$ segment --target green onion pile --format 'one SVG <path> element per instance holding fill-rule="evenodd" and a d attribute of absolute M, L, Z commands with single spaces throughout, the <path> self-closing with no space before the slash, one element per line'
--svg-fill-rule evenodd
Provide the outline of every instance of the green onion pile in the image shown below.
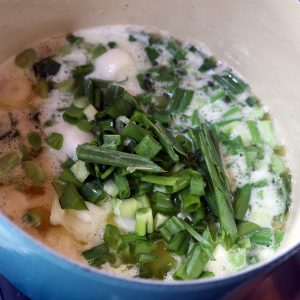
<path fill-rule="evenodd" d="M 53 185 L 59 197 L 60 206 L 64 209 L 88 210 L 85 200 L 99 206 L 103 201 L 109 201 L 112 208 L 102 243 L 81 253 L 92 266 L 100 267 L 107 262 L 114 267 L 125 265 L 138 267 L 139 277 L 163 279 L 169 271 L 174 279 L 189 280 L 214 276 L 211 272 L 204 271 L 207 263 L 214 260 L 213 252 L 219 243 L 227 249 L 250 249 L 255 245 L 278 247 L 283 236 L 283 231 L 264 228 L 243 219 L 249 207 L 252 184 L 247 184 L 232 192 L 223 163 L 222 148 L 234 155 L 247 150 L 249 163 L 254 164 L 259 155 L 261 140 L 254 121 L 247 122 L 254 143 L 245 147 L 240 136 L 231 140 L 222 128 L 240 120 L 239 118 L 229 118 L 239 112 L 239 106 L 232 105 L 230 111 L 224 113 L 224 121 L 214 124 L 207 123 L 194 112 L 190 120 L 190 126 L 175 126 L 173 120 L 188 109 L 196 91 L 190 88 L 183 88 L 181 82 L 186 74 L 185 63 L 188 52 L 204 56 L 195 46 L 184 47 L 177 41 L 171 38 L 164 40 L 161 36 L 150 34 L 148 43 L 144 49 L 152 67 L 136 77 L 144 93 L 136 96 L 131 95 L 120 85 L 115 82 L 98 80 L 87 77 L 94 69 L 93 60 L 112 48 L 119 46 L 115 43 L 92 45 L 84 42 L 82 38 L 70 35 L 66 44 L 60 51 L 67 53 L 74 47 L 80 47 L 90 54 L 90 62 L 72 69 L 72 77 L 60 83 L 53 84 L 48 77 L 58 72 L 59 65 L 51 56 L 32 65 L 39 81 L 36 89 L 42 98 L 47 98 L 48 92 L 53 88 L 72 94 L 74 98 L 72 105 L 64 110 L 62 119 L 83 131 L 94 133 L 90 143 L 77 146 L 77 161 L 69 158 L 62 164 L 62 172 Z M 201 89 L 212 101 L 222 101 L 236 103 L 236 97 L 247 89 L 248 85 L 227 69 L 221 74 L 213 74 L 211 78 Z M 45 180 L 38 165 L 29 161 L 24 163 L 25 172 L 37 184 Z M 49 146 L 57 150 L 63 147 L 64 135 L 54 132 L 44 139 Z M 135 232 L 126 232 L 115 225 L 114 217 L 135 221 Z M 209 72 L 218 66 L 214 57 L 204 57 L 203 63 L 199 68 L 199 74 Z M 165 45 L 171 56 L 171 60 L 167 66 L 158 65 L 157 60 L 161 54 L 160 45 Z M 41 146 L 41 137 L 32 132 L 28 137 L 32 148 L 38 150 Z M 36 57 L 29 50 L 15 61 L 20 65 L 29 65 L 28 60 Z M 14 153 L 0 160 L 0 165 L 4 172 L 11 166 L 2 167 L 1 160 L 10 160 L 12 165 L 18 163 L 19 157 Z M 133 31 L 128 40 L 134 44 L 139 38 Z M 259 106 L 255 98 L 246 98 L 252 106 Z M 289 176 L 286 176 L 286 195 L 289 191 Z M 257 257 L 251 256 L 248 263 L 256 263 Z"/>

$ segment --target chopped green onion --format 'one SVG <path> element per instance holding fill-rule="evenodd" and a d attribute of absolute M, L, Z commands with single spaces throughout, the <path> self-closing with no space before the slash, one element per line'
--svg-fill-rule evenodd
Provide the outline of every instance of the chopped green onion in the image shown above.
<path fill-rule="evenodd" d="M 190 188 L 190 192 L 192 195 L 196 195 L 200 197 L 205 195 L 205 187 L 206 185 L 201 175 L 199 176 L 194 176 L 196 175 L 192 176 L 191 181 Z"/>
<path fill-rule="evenodd" d="M 251 242 L 249 238 L 241 238 L 243 239 L 239 239 L 238 242 L 238 246 L 241 248 L 247 249 L 251 249 Z"/>
<path fill-rule="evenodd" d="M 122 243 L 124 244 L 121 244 L 117 250 L 117 255 L 118 253 L 121 257 L 122 255 L 123 263 L 126 263 L 125 257 L 130 257 L 131 253 L 129 244 Z M 122 240 L 123 242 L 123 239 Z"/>
<path fill-rule="evenodd" d="M 239 136 L 238 136 L 235 138 L 230 140 L 227 136 L 225 137 L 224 138 L 224 134 L 220 134 L 220 140 L 222 144 L 226 147 L 227 152 L 229 155 L 233 155 L 242 154 L 244 151 L 245 150 L 243 144 L 242 138 Z"/>
<path fill-rule="evenodd" d="M 88 64 L 84 65 L 78 66 L 72 71 L 73 76 L 75 79 L 79 79 L 83 78 L 87 75 L 91 73 L 94 69 L 94 68 L 93 64 Z"/>
<path fill-rule="evenodd" d="M 57 62 L 50 57 L 48 57 L 46 58 L 41 60 L 35 63 L 34 62 L 33 69 L 37 77 L 46 79 L 48 76 L 52 76 L 57 74 L 61 66 L 61 64 Z"/>
<path fill-rule="evenodd" d="M 117 250 L 117 249 L 120 245 L 122 241 L 120 232 L 118 228 L 110 224 L 107 224 L 105 230 L 104 237 L 104 241 L 110 249 Z"/>
<path fill-rule="evenodd" d="M 105 194 L 103 188 L 103 184 L 99 182 L 101 181 L 95 180 L 84 183 L 84 184 L 81 185 L 80 190 L 81 193 L 84 198 L 88 201 L 94 204 L 97 204 L 105 198 Z"/>
<path fill-rule="evenodd" d="M 186 52 L 185 51 L 181 46 L 179 42 L 173 39 L 169 39 L 168 43 L 167 44 L 167 48 L 169 51 L 173 56 L 176 61 L 178 61 L 185 60 L 186 56 Z"/>
<path fill-rule="evenodd" d="M 261 188 L 269 185 L 269 183 L 267 179 L 264 179 L 260 180 L 254 183 L 252 183 L 252 187 L 255 188 Z"/>
<path fill-rule="evenodd" d="M 52 182 L 52 185 L 56 192 L 59 198 L 62 195 L 65 187 L 65 185 L 57 181 L 53 181 L 55 182 Z"/>
<path fill-rule="evenodd" d="M 70 169 L 73 174 L 77 180 L 78 179 L 82 184 L 90 174 L 90 173 L 86 166 L 85 162 L 78 160 Z"/>
<path fill-rule="evenodd" d="M 71 53 L 72 49 L 72 45 L 68 44 L 64 44 L 64 45 L 60 47 L 57 51 L 57 55 L 58 54 L 63 56 Z"/>
<path fill-rule="evenodd" d="M 131 95 L 123 88 L 119 86 L 116 86 L 112 85 L 107 88 L 106 93 L 106 99 L 110 106 L 106 109 L 107 114 L 111 117 L 115 119 L 119 117 L 120 116 L 130 116 L 134 109 L 138 108 L 138 105 L 136 99 Z"/>
<path fill-rule="evenodd" d="M 69 156 L 67 156 L 67 157 L 63 163 L 61 164 L 61 168 L 64 169 L 68 169 L 72 167 L 74 165 L 75 161 Z"/>
<path fill-rule="evenodd" d="M 252 107 L 259 104 L 259 100 L 254 96 L 250 96 L 244 101 L 251 107 Z"/>
<path fill-rule="evenodd" d="M 137 142 L 141 142 L 149 133 L 147 130 L 137 125 L 132 122 L 129 122 L 121 133 L 121 136 L 129 138 Z"/>
<path fill-rule="evenodd" d="M 199 205 L 201 206 L 197 208 L 195 212 L 195 220 L 198 222 L 204 219 L 205 215 L 205 210 L 203 205 Z"/>
<path fill-rule="evenodd" d="M 186 110 L 186 109 L 190 104 L 194 94 L 194 91 L 192 90 L 188 90 L 180 88 L 176 88 L 176 89 L 171 99 L 171 103 L 170 108 L 171 111 L 180 111 L 182 112 Z"/>
<path fill-rule="evenodd" d="M 3 174 L 7 174 L 9 173 L 20 163 L 21 159 L 19 155 L 18 155 L 16 151 L 11 151 L 13 152 L 4 155 L 0 157 L 0 172 Z"/>
<path fill-rule="evenodd" d="M 108 145 L 111 144 L 116 144 L 114 145 L 119 146 L 121 143 L 121 139 L 120 135 L 103 135 L 103 140 L 104 144 Z"/>
<path fill-rule="evenodd" d="M 90 132 L 93 128 L 94 127 L 92 123 L 87 120 L 83 119 L 80 120 L 80 121 L 76 123 L 77 128 L 78 128 L 84 132 Z"/>
<path fill-rule="evenodd" d="M 137 240 L 135 244 L 135 248 L 134 251 L 135 255 L 146 254 L 150 254 L 152 251 L 152 243 L 150 241 L 144 240 Z"/>
<path fill-rule="evenodd" d="M 165 240 L 168 242 L 170 242 L 173 236 L 177 233 L 181 231 L 185 230 L 185 227 L 181 221 L 175 216 L 173 216 L 164 222 L 158 229 L 158 230 L 164 239 Z"/>
<path fill-rule="evenodd" d="M 172 135 L 171 133 L 167 131 L 163 125 L 158 122 L 155 122 L 155 124 L 148 118 L 144 115 L 143 120 L 147 126 L 149 126 L 157 137 L 160 143 L 168 154 L 173 162 L 178 162 L 179 158 L 175 151 L 179 153 L 184 156 L 186 156 L 185 152 L 180 145 Z"/>
<path fill-rule="evenodd" d="M 67 184 L 64 189 L 63 193 L 62 194 L 59 198 L 60 205 L 62 209 L 67 209 L 84 210 L 88 210 L 88 209 L 83 199 L 79 193 L 78 192 L 75 186 L 71 184 Z"/>
<path fill-rule="evenodd" d="M 150 202 L 149 196 L 145 194 L 138 196 L 136 194 L 135 198 L 137 201 L 138 208 L 147 207 L 151 207 Z"/>
<path fill-rule="evenodd" d="M 86 96 L 82 96 L 77 98 L 73 101 L 73 105 L 78 108 L 80 109 L 84 109 L 85 108 L 90 104 L 89 102 L 89 98 Z"/>
<path fill-rule="evenodd" d="M 172 252 L 175 252 L 181 256 L 186 254 L 189 246 L 190 239 L 190 234 L 185 231 L 181 231 L 177 233 L 176 233 L 168 244 L 167 248 Z"/>
<path fill-rule="evenodd" d="M 138 263 L 143 264 L 149 263 L 157 259 L 158 257 L 156 255 L 150 254 L 140 254 L 138 259 Z"/>
<path fill-rule="evenodd" d="M 96 163 L 124 168 L 126 168 L 130 172 L 137 170 L 146 171 L 144 172 L 160 173 L 165 171 L 160 167 L 151 161 L 147 159 L 140 156 L 128 153 L 117 151 L 109 150 L 90 145 L 79 145 L 77 148 L 77 155 L 79 159 L 88 162 Z"/>
<path fill-rule="evenodd" d="M 107 51 L 105 46 L 104 45 L 100 43 L 101 44 L 98 44 L 92 47 L 91 48 L 89 52 L 90 52 L 92 59 L 96 59 L 97 58 L 103 54 Z"/>
<path fill-rule="evenodd" d="M 75 82 L 73 78 L 69 78 L 61 82 L 55 83 L 55 88 L 63 92 L 71 92 L 74 86 L 74 82 Z"/>
<path fill-rule="evenodd" d="M 150 92 L 154 92 L 155 90 L 154 83 L 153 81 L 150 73 L 146 73 L 144 74 L 138 74 L 136 78 L 137 78 L 138 81 L 141 88 L 146 91 Z"/>
<path fill-rule="evenodd" d="M 163 124 L 169 125 L 171 123 L 172 119 L 169 113 L 170 112 L 162 111 L 154 111 L 152 115 L 154 119 Z"/>
<path fill-rule="evenodd" d="M 253 255 L 248 258 L 248 262 L 250 265 L 257 264 L 259 262 L 259 258 L 255 255 Z"/>
<path fill-rule="evenodd" d="M 118 199 L 116 199 L 116 205 L 114 205 L 114 214 L 125 218 L 131 218 L 135 217 L 137 208 L 138 208 L 138 201 L 133 198 L 130 198 L 122 201 Z"/>
<path fill-rule="evenodd" d="M 172 193 L 172 187 L 167 186 L 163 185 L 154 185 L 153 189 L 153 193 L 156 192 L 160 192 L 165 194 L 169 194 Z"/>
<path fill-rule="evenodd" d="M 198 110 L 194 110 L 192 116 L 192 126 L 195 128 L 199 127 L 201 124 L 201 122 L 199 116 L 199 112 Z"/>
<path fill-rule="evenodd" d="M 284 231 L 280 230 L 274 230 L 274 249 L 277 250 L 279 248 L 284 237 Z"/>
<path fill-rule="evenodd" d="M 113 150 L 117 150 L 117 148 L 121 143 L 121 137 L 120 135 L 116 135 L 110 134 L 112 135 L 103 135 L 103 141 L 102 148 L 110 149 Z"/>
<path fill-rule="evenodd" d="M 15 60 L 15 64 L 19 67 L 24 69 L 27 68 L 31 67 L 35 62 L 37 58 L 37 54 L 35 50 L 31 48 L 25 50 L 16 56 Z"/>
<path fill-rule="evenodd" d="M 241 93 L 244 92 L 247 87 L 247 84 L 237 77 L 230 72 L 225 73 L 227 74 L 221 75 L 216 75 L 218 74 L 213 75 L 213 79 L 217 81 L 224 89 L 229 91 L 233 94 L 236 95 Z"/>
<path fill-rule="evenodd" d="M 240 270 L 248 266 L 247 262 L 246 251 L 245 249 L 237 248 L 235 249 L 229 249 L 228 253 L 229 255 L 229 262 L 234 269 L 235 270 Z"/>
<path fill-rule="evenodd" d="M 152 206 L 154 210 L 160 213 L 164 213 L 170 215 L 175 214 L 176 210 L 171 201 L 171 199 L 170 195 L 161 193 L 159 192 L 155 192 L 152 197 Z"/>
<path fill-rule="evenodd" d="M 147 234 L 145 233 L 152 233 L 153 231 L 153 220 L 152 209 L 150 208 L 139 208 L 136 212 L 136 224 L 135 231 L 139 236 L 143 236 Z"/>
<path fill-rule="evenodd" d="M 144 237 L 141 237 L 139 236 L 134 232 L 130 233 L 129 233 L 122 235 L 122 239 L 124 243 L 130 244 L 131 243 L 135 243 L 137 240 L 144 239 Z"/>
<path fill-rule="evenodd" d="M 184 189 L 190 185 L 191 181 L 191 170 L 189 169 L 185 169 L 173 175 L 179 178 L 176 182 L 176 183 L 172 188 L 172 193 L 175 193 L 179 191 Z"/>
<path fill-rule="evenodd" d="M 117 185 L 119 193 L 118 194 L 121 199 L 126 199 L 130 197 L 130 187 L 127 179 L 125 175 L 123 175 L 119 172 L 116 172 L 114 178 L 115 184 Z"/>
<path fill-rule="evenodd" d="M 274 133 L 273 122 L 270 120 L 266 120 L 262 121 L 259 121 L 258 125 L 261 133 L 263 133 L 263 137 L 264 141 L 272 147 L 275 147 L 277 144 L 276 138 Z"/>
<path fill-rule="evenodd" d="M 107 180 L 109 181 L 105 181 L 107 182 L 105 183 L 103 188 L 106 193 L 112 197 L 116 197 L 118 195 L 119 191 L 118 192 L 118 187 L 113 180 Z"/>
<path fill-rule="evenodd" d="M 213 210 L 218 216 L 220 220 L 221 225 L 226 235 L 228 235 L 233 242 L 236 238 L 237 234 L 237 230 L 236 225 L 234 219 L 233 209 L 231 203 L 232 196 L 228 181 L 225 173 L 220 154 L 217 142 L 218 140 L 216 130 L 214 126 L 211 130 L 206 126 L 208 125 L 203 124 L 200 131 L 198 131 L 198 136 L 201 149 L 205 159 L 206 164 L 211 180 L 214 197 L 206 198 L 209 200 L 209 204 Z"/>
<path fill-rule="evenodd" d="M 237 227 L 238 237 L 241 237 L 245 235 L 249 234 L 258 230 L 261 228 L 260 226 L 254 223 L 247 221 L 243 221 L 239 223 Z"/>
<path fill-rule="evenodd" d="M 145 175 L 141 177 L 141 181 L 150 183 L 154 184 L 170 186 L 175 186 L 179 179 L 180 178 L 175 175 L 173 176 L 165 176 L 149 175 Z"/>
<path fill-rule="evenodd" d="M 32 157 L 29 150 L 25 144 L 24 143 L 20 143 L 18 146 L 18 148 L 20 151 L 22 155 L 21 154 L 22 158 L 21 157 L 22 161 L 25 161 L 32 160 Z M 1 157 L 0 160 L 1 162 Z"/>
<path fill-rule="evenodd" d="M 170 217 L 160 213 L 156 213 L 155 217 L 154 218 L 154 229 L 157 230 L 159 229 L 157 228 L 169 219 L 169 218 Z"/>
<path fill-rule="evenodd" d="M 192 152 L 192 143 L 185 135 L 181 134 L 176 136 L 176 140 L 182 147 L 186 152 Z"/>
<path fill-rule="evenodd" d="M 250 240 L 252 243 L 263 246 L 268 246 L 271 244 L 273 236 L 273 231 L 269 228 L 262 228 L 258 230 L 251 235 Z"/>
<path fill-rule="evenodd" d="M 115 171 L 116 167 L 112 166 L 110 167 L 102 174 L 101 174 L 100 178 L 102 179 L 106 179 L 107 178 Z"/>
<path fill-rule="evenodd" d="M 32 211 L 27 211 L 23 216 L 22 218 L 23 222 L 24 222 L 29 225 L 33 227 L 37 227 L 41 226 L 42 222 L 42 217 L 39 213 Z"/>
<path fill-rule="evenodd" d="M 279 175 L 282 174 L 287 171 L 287 167 L 282 157 L 276 154 L 272 154 L 271 163 L 271 169 L 274 173 Z"/>
<path fill-rule="evenodd" d="M 76 187 L 80 187 L 81 185 L 81 183 L 74 175 L 70 170 L 71 169 L 64 168 L 61 174 L 60 174 L 58 179 L 66 183 L 70 183 L 75 185 Z"/>
<path fill-rule="evenodd" d="M 38 150 L 42 147 L 41 146 L 42 143 L 40 134 L 37 132 L 29 132 L 27 136 L 29 142 L 33 149 L 34 150 Z"/>
<path fill-rule="evenodd" d="M 140 102 L 144 105 L 148 105 L 150 104 L 152 99 L 152 95 L 149 93 L 144 93 L 142 94 L 141 94 L 137 96 L 137 100 Z"/>
<path fill-rule="evenodd" d="M 128 39 L 130 42 L 134 42 L 137 41 L 136 37 L 134 35 L 130 34 Z"/>
<path fill-rule="evenodd" d="M 111 40 L 108 44 L 109 48 L 111 48 L 112 49 L 117 47 L 118 46 L 116 42 L 112 41 Z"/>
<path fill-rule="evenodd" d="M 100 266 L 106 262 L 107 262 L 108 258 L 109 250 L 108 246 L 104 243 L 97 246 L 83 252 L 82 253 L 82 254 L 87 261 L 88 261 L 90 265 L 97 266 L 99 267 Z"/>
<path fill-rule="evenodd" d="M 231 115 L 235 115 L 240 112 L 240 108 L 237 106 L 230 108 L 229 110 L 224 113 L 223 112 L 222 118 L 227 118 L 233 116 Z"/>
<path fill-rule="evenodd" d="M 183 205 L 183 210 L 186 212 L 194 212 L 200 205 L 200 198 L 198 195 L 194 195 L 190 193 L 190 189 L 188 188 L 185 189 L 180 192 L 180 193 Z"/>
<path fill-rule="evenodd" d="M 162 148 L 160 144 L 154 139 L 148 135 L 146 135 L 134 149 L 135 152 L 139 155 L 151 160 L 155 157 Z"/>
<path fill-rule="evenodd" d="M 48 84 L 46 80 L 42 79 L 43 80 L 39 80 L 37 86 L 38 95 L 42 98 L 44 99 L 48 98 L 49 89 Z"/>
<path fill-rule="evenodd" d="M 186 166 L 183 164 L 175 164 L 172 168 L 168 173 L 173 176 L 175 174 L 179 174 L 177 173 L 181 174 L 180 170 L 181 171 L 183 171 Z"/>
<path fill-rule="evenodd" d="M 216 89 L 210 94 L 210 98 L 212 102 L 216 101 L 222 98 L 225 98 L 226 96 L 225 92 L 221 89 Z"/>
<path fill-rule="evenodd" d="M 153 64 L 157 61 L 156 60 L 160 55 L 160 54 L 155 48 L 148 46 L 145 49 L 145 51 L 151 63 Z"/>
<path fill-rule="evenodd" d="M 54 132 L 47 136 L 46 139 L 46 143 L 51 147 L 54 149 L 59 150 L 62 148 L 64 140 L 63 135 L 59 133 L 55 132 Z"/>
<path fill-rule="evenodd" d="M 258 129 L 255 121 L 251 120 L 247 120 L 247 124 L 249 129 L 254 143 L 257 144 L 262 144 L 263 142 Z"/>
<path fill-rule="evenodd" d="M 199 69 L 199 71 L 204 72 L 205 72 L 212 69 L 216 68 L 217 64 L 217 62 L 215 58 L 213 57 L 209 57 L 204 59 L 203 63 Z"/>
<path fill-rule="evenodd" d="M 81 37 L 76 36 L 72 34 L 71 34 L 67 36 L 67 40 L 71 45 L 75 45 L 76 43 L 76 45 L 81 44 L 84 42 L 84 39 Z"/>
<path fill-rule="evenodd" d="M 206 247 L 210 247 L 211 245 L 211 243 L 203 236 L 202 236 L 194 229 L 189 224 L 184 221 L 182 221 L 184 227 L 198 242 L 202 245 Z"/>
<path fill-rule="evenodd" d="M 163 41 L 163 39 L 161 35 L 157 33 L 150 33 L 149 36 L 149 43 L 150 45 L 155 44 L 161 44 Z"/>
<path fill-rule="evenodd" d="M 153 190 L 153 185 L 148 183 L 142 182 L 140 182 L 137 188 L 138 188 L 136 192 L 136 196 L 144 195 L 145 194 Z"/>
<path fill-rule="evenodd" d="M 233 124 L 237 124 L 234 122 L 239 122 L 243 120 L 240 118 L 234 118 L 232 119 L 219 121 L 214 124 L 216 126 L 221 127 L 225 127 L 225 129 L 227 125 L 230 126 L 235 125 Z"/>
<path fill-rule="evenodd" d="M 33 185 L 39 185 L 45 183 L 47 179 L 47 175 L 44 169 L 41 167 L 36 163 L 32 161 L 27 161 L 23 163 L 23 165 L 26 177 L 31 181 Z"/>
<path fill-rule="evenodd" d="M 199 278 L 203 271 L 205 266 L 209 260 L 206 254 L 198 244 L 196 244 L 190 252 L 188 256 L 188 258 L 178 270 L 174 273 L 173 277 L 174 279 L 189 280 L 195 279 Z"/>
<path fill-rule="evenodd" d="M 198 278 L 205 279 L 211 278 L 215 277 L 215 274 L 212 272 L 208 271 L 204 271 L 200 277 Z"/>
<path fill-rule="evenodd" d="M 89 104 L 83 111 L 83 113 L 86 117 L 88 121 L 96 120 L 95 119 L 95 117 L 98 111 L 95 108 L 92 104 Z"/>
<path fill-rule="evenodd" d="M 238 189 L 236 195 L 233 207 L 234 209 L 234 215 L 236 219 L 243 220 L 246 213 L 248 209 L 250 200 L 251 192 L 251 184 L 245 184 L 244 186 Z"/>
<path fill-rule="evenodd" d="M 247 167 L 248 167 L 252 170 L 253 169 L 256 162 L 259 158 L 258 157 L 259 153 L 259 149 L 255 146 L 250 146 L 245 148 L 246 152 L 245 150 L 246 161 Z"/>

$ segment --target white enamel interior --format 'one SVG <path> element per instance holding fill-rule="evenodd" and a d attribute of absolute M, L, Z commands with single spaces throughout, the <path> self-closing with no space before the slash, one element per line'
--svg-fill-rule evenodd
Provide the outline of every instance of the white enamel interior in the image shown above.
<path fill-rule="evenodd" d="M 287 251 L 300 241 L 298 230 L 300 226 L 300 204 L 297 197 L 300 193 L 300 185 L 298 186 L 300 171 L 300 97 L 299 89 L 300 85 L 300 3 L 295 0 L 253 0 L 249 1 L 231 0 L 120 0 L 63 0 L 28 0 L 24 1 L 16 0 L 0 1 L 0 63 L 13 54 L 18 52 L 28 45 L 40 39 L 56 33 L 67 32 L 94 26 L 114 24 L 132 24 L 154 26 L 171 32 L 180 39 L 199 40 L 211 50 L 217 57 L 226 62 L 240 73 L 251 85 L 255 94 L 262 99 L 275 119 L 280 136 L 286 145 L 288 158 L 293 177 L 293 201 L 287 229 L 287 234 L 280 252 Z"/>

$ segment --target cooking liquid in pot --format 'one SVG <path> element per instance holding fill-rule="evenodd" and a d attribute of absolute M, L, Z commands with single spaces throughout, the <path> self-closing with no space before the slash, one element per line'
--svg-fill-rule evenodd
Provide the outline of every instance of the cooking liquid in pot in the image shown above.
<path fill-rule="evenodd" d="M 90 263 L 106 271 L 127 276 L 166 279 L 192 279 L 224 275 L 241 270 L 254 263 L 270 259 L 280 245 L 290 199 L 290 175 L 284 159 L 284 149 L 276 135 L 269 115 L 251 92 L 248 85 L 226 66 L 205 53 L 197 43 L 178 42 L 167 33 L 158 31 L 149 33 L 142 28 L 129 26 L 110 26 L 82 30 L 70 36 L 57 36 L 38 43 L 26 54 L 9 59 L 1 68 L 0 77 L 0 155 L 0 209 L 15 223 L 46 245 L 71 258 L 84 263 Z M 191 192 L 192 181 L 176 192 L 177 181 L 172 185 L 152 181 L 147 172 L 134 178 L 135 169 L 124 168 L 120 176 L 129 180 L 130 195 L 121 196 L 118 168 L 111 167 L 111 175 L 104 163 L 94 164 L 90 162 L 75 169 L 71 167 L 77 161 L 76 146 L 92 142 L 111 151 L 117 150 L 137 154 L 136 147 L 142 140 L 121 132 L 131 122 L 151 132 L 151 126 L 140 125 L 140 120 L 124 108 L 124 112 L 101 114 L 111 104 L 104 102 L 111 84 L 112 92 L 119 93 L 115 86 L 124 87 L 127 97 L 133 96 L 139 107 L 172 131 L 186 157 L 174 145 L 165 146 L 155 130 L 151 134 L 159 145 L 158 154 L 150 159 L 169 172 L 152 176 L 176 176 L 183 168 L 197 170 L 195 190 Z M 217 128 L 217 145 L 229 184 L 229 212 L 235 224 L 220 223 L 220 216 L 227 208 L 214 203 L 214 178 L 203 153 L 202 142 L 192 137 L 203 129 L 202 122 Z M 77 207 L 70 204 L 76 196 L 69 194 L 68 203 L 63 206 L 58 186 L 68 183 L 77 189 L 85 201 Z M 138 232 L 136 219 L 139 209 L 150 209 L 154 220 L 154 228 L 148 231 L 152 221 L 147 224 L 147 235 Z M 101 182 L 102 194 L 93 202 L 82 189 L 82 183 L 91 180 Z M 169 217 L 178 219 L 182 228 L 166 237 L 161 231 Z M 144 195 L 148 199 L 141 205 L 143 195 L 133 184 L 142 176 L 149 187 Z M 154 206 L 154 195 L 169 198 L 169 211 Z M 189 272 L 187 263 L 193 261 L 203 267 Z M 179 161 L 170 166 L 169 150 Z M 134 213 L 125 211 L 123 203 L 129 204 Z M 111 225 L 112 234 L 108 232 L 107 224 Z M 105 134 L 110 143 L 101 139 Z M 70 157 L 68 164 L 60 165 Z M 116 127 L 117 122 L 121 127 L 120 132 Z M 97 246 L 92 253 L 87 250 Z M 92 82 L 93 90 L 87 85 Z M 209 146 L 209 153 L 215 151 Z M 226 186 L 227 179 L 221 183 Z"/>

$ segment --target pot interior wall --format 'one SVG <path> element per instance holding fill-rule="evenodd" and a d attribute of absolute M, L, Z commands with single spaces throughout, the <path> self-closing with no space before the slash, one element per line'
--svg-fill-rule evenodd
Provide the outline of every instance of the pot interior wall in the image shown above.
<path fill-rule="evenodd" d="M 297 236 L 297 230 L 300 226 L 300 218 L 296 218 L 300 210 L 299 200 L 294 196 L 300 194 L 300 186 L 295 184 L 299 179 L 300 159 L 298 155 L 300 151 L 300 112 L 299 106 L 300 54 L 300 36 L 298 31 L 300 27 L 300 5 L 297 1 L 283 0 L 276 0 L 272 1 L 262 0 L 243 1 L 235 0 L 163 0 L 112 0 L 108 1 L 100 0 L 67 0 L 63 1 L 55 0 L 48 1 L 30 0 L 22 1 L 13 0 L 0 2 L 0 39 L 2 43 L 0 50 L 0 62 L 35 41 L 56 33 L 67 32 L 87 27 L 111 24 L 134 24 L 154 26 L 170 31 L 179 38 L 200 40 L 219 58 L 225 61 L 239 72 L 252 86 L 254 91 L 263 101 L 277 121 L 277 128 L 287 148 L 288 157 L 294 180 L 292 209 L 288 227 L 288 232 L 282 251 L 286 251 L 300 240 Z"/>

